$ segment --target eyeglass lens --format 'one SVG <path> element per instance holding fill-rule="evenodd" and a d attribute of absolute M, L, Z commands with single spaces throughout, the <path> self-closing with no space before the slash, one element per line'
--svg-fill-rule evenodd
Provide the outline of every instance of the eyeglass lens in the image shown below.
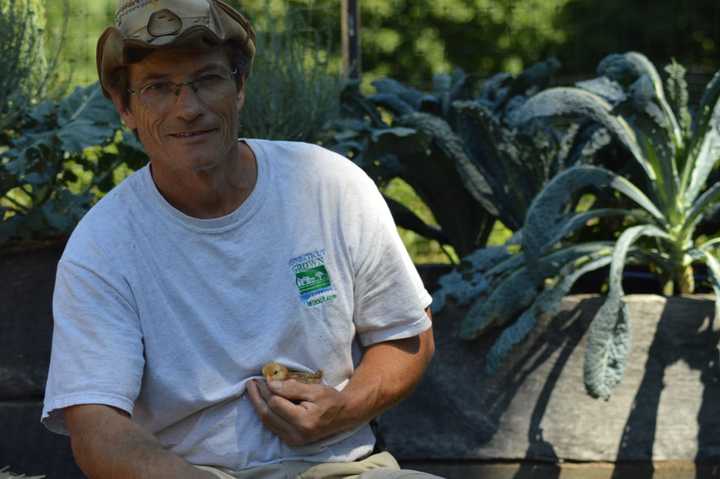
<path fill-rule="evenodd" d="M 180 83 L 176 83 L 169 81 L 158 82 L 147 86 L 140 90 L 140 99 L 149 107 L 156 109 L 165 109 L 171 107 L 177 100 L 181 93 L 183 87 L 190 88 L 199 99 L 204 103 L 209 105 L 220 101 L 232 93 L 234 86 L 234 81 L 227 76 L 223 76 L 216 74 L 206 75 L 194 80 Z"/>

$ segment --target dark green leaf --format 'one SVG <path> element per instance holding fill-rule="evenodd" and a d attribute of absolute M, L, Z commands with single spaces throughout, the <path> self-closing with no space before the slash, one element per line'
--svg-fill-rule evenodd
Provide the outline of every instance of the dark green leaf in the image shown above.
<path fill-rule="evenodd" d="M 476 300 L 464 318 L 460 328 L 460 337 L 464 339 L 475 339 L 489 328 L 495 326 L 501 326 L 510 321 L 534 302 L 542 287 L 541 283 L 544 279 L 557 275 L 562 268 L 590 254 L 601 254 L 605 251 L 609 252 L 611 243 L 605 242 L 594 242 L 574 245 L 547 255 L 539 259 L 539 263 L 542 274 L 540 281 L 536 281 L 526 268 L 518 268 L 501 279 L 500 283 L 493 286 L 489 297 Z M 515 259 L 514 257 L 498 265 L 505 265 Z"/>
<path fill-rule="evenodd" d="M 424 134 L 427 138 L 432 140 L 433 144 L 458 171 L 465 187 L 476 200 L 491 214 L 495 214 L 497 210 L 491 199 L 492 191 L 482 174 L 475 168 L 465 152 L 463 143 L 442 118 L 423 113 L 402 116 L 397 122 L 398 125 L 412 128 Z"/>
<path fill-rule="evenodd" d="M 689 253 L 691 257 L 696 260 L 705 263 L 708 267 L 708 278 L 712 286 L 715 298 L 714 322 L 720 322 L 720 263 L 714 254 L 709 249 L 705 248 L 707 244 L 699 249 L 692 249 Z"/>
<path fill-rule="evenodd" d="M 584 378 L 586 387 L 591 396 L 607 399 L 615 386 L 619 383 L 623 375 L 631 340 L 631 334 L 626 305 L 623 300 L 622 275 L 629 247 L 641 236 L 649 236 L 664 239 L 670 239 L 668 234 L 652 225 L 641 225 L 626 229 L 618 240 L 614 249 L 610 271 L 608 296 L 591 323 L 588 335 L 588 346 L 586 352 L 584 366 Z"/>
<path fill-rule="evenodd" d="M 525 339 L 535 326 L 541 315 L 554 316 L 558 312 L 561 301 L 570 291 L 575 282 L 586 273 L 602 268 L 612 262 L 609 249 L 605 252 L 588 256 L 585 262 L 578 264 L 574 262 L 563 267 L 559 274 L 559 281 L 552 288 L 546 289 L 540 294 L 531 307 L 526 310 L 513 324 L 506 328 L 493 345 L 487 357 L 486 369 L 488 373 L 493 374 L 513 348 Z"/>
<path fill-rule="evenodd" d="M 394 115 L 399 116 L 412 113 L 416 111 L 416 108 L 404 101 L 396 95 L 388 94 L 376 94 L 369 97 L 369 100 L 373 102 L 376 105 L 390 110 Z"/>
<path fill-rule="evenodd" d="M 441 229 L 436 226 L 427 224 L 411 210 L 401 203 L 389 197 L 384 196 L 386 202 L 389 208 L 397 226 L 407 229 L 427 238 L 432 239 L 444 244 L 448 242 L 448 238 L 443 233 Z"/>
<path fill-rule="evenodd" d="M 413 88 L 407 86 L 393 79 L 386 78 L 373 81 L 372 84 L 379 94 L 396 96 L 400 100 L 411 107 L 415 111 L 418 109 L 423 93 Z"/>
<path fill-rule="evenodd" d="M 606 77 L 599 77 L 594 79 L 585 81 L 577 82 L 576 85 L 579 88 L 594 94 L 604 99 L 612 105 L 624 102 L 628 98 L 622 87 L 617 82 Z"/>
<path fill-rule="evenodd" d="M 552 244 L 553 239 L 557 237 L 562 229 L 566 224 L 566 214 L 571 198 L 578 192 L 588 187 L 603 188 L 609 187 L 622 193 L 649 213 L 661 224 L 665 224 L 666 220 L 653 204 L 642 192 L 626 179 L 607 170 L 589 165 L 578 165 L 567 170 L 555 177 L 541 192 L 534 200 L 529 211 L 524 229 L 523 244 L 523 251 L 530 273 L 538 279 L 541 275 L 539 271 L 538 259 Z"/>
<path fill-rule="evenodd" d="M 520 127 L 531 122 L 551 121 L 556 118 L 565 118 L 572 121 L 585 120 L 593 121 L 601 125 L 622 144 L 626 147 L 651 181 L 655 181 L 655 172 L 650 168 L 638 143 L 636 134 L 623 118 L 614 116 L 612 112 L 612 107 L 604 100 L 595 94 L 576 88 L 564 88 L 552 88 L 541 92 L 531 98 L 513 114 L 513 121 Z"/>
<path fill-rule="evenodd" d="M 447 298 L 451 296 L 458 305 L 467 305 L 487 289 L 489 283 L 485 275 L 487 271 L 513 257 L 506 245 L 482 248 L 477 250 L 469 255 L 462 258 L 460 265 L 447 274 L 440 277 L 438 281 L 439 287 L 433 294 L 432 311 L 437 314 L 443 309 Z"/>
<path fill-rule="evenodd" d="M 686 213 L 686 218 L 685 223 L 686 227 L 694 227 L 698 222 L 702 220 L 704 215 L 712 210 L 712 208 L 720 199 L 720 183 L 715 183 L 696 200 Z"/>
<path fill-rule="evenodd" d="M 481 298 L 476 300 L 461 323 L 459 335 L 463 339 L 470 340 L 475 339 L 484 333 L 489 328 L 511 320 L 516 315 L 532 304 L 538 293 L 534 281 L 525 269 L 520 269 L 512 274 L 495 289 L 487 299 Z"/>
<path fill-rule="evenodd" d="M 665 70 L 668 75 L 666 82 L 666 89 L 668 93 L 668 99 L 674 113 L 679 122 L 684 137 L 688 138 L 690 136 L 692 119 L 688 107 L 689 99 L 685 68 L 674 60 L 670 64 L 666 65 Z"/>

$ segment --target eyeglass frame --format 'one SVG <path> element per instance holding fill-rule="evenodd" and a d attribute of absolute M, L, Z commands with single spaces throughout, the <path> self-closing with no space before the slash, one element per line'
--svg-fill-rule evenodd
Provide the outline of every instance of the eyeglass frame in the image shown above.
<path fill-rule="evenodd" d="M 178 98 L 183 87 L 188 86 L 197 96 L 198 90 L 194 84 L 202 78 L 202 76 L 195 79 L 177 83 L 169 80 L 164 80 L 161 82 L 149 83 L 137 89 L 127 88 L 127 92 L 132 95 L 136 95 L 141 103 L 147 107 L 146 102 L 142 100 L 142 94 L 149 88 L 160 83 L 165 82 L 173 85 L 174 91 L 174 95 Z M 237 81 L 237 77 L 240 69 L 236 68 L 230 72 L 230 77 L 226 80 L 233 80 Z"/>

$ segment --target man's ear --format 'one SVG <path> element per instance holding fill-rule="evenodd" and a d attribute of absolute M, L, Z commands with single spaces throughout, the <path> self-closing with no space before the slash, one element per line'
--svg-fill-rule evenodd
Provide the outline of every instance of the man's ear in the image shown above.
<path fill-rule="evenodd" d="M 246 83 L 245 79 L 242 79 L 239 85 L 238 90 L 236 97 L 238 111 L 241 111 L 244 105 L 245 99 L 245 83 Z"/>
<path fill-rule="evenodd" d="M 119 114 L 124 125 L 128 127 L 131 131 L 137 129 L 137 121 L 134 115 L 129 106 L 129 100 L 127 105 L 124 105 L 121 96 L 115 92 L 111 92 L 111 99 L 116 109 Z"/>

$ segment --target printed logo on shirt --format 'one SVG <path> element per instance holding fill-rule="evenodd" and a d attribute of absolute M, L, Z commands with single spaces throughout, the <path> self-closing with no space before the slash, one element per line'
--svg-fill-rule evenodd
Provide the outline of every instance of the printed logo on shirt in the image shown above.
<path fill-rule="evenodd" d="M 289 261 L 290 270 L 294 273 L 296 285 L 301 299 L 306 306 L 314 306 L 336 299 L 336 294 L 329 275 L 325 265 L 325 249 L 314 251 L 294 258 Z"/>

